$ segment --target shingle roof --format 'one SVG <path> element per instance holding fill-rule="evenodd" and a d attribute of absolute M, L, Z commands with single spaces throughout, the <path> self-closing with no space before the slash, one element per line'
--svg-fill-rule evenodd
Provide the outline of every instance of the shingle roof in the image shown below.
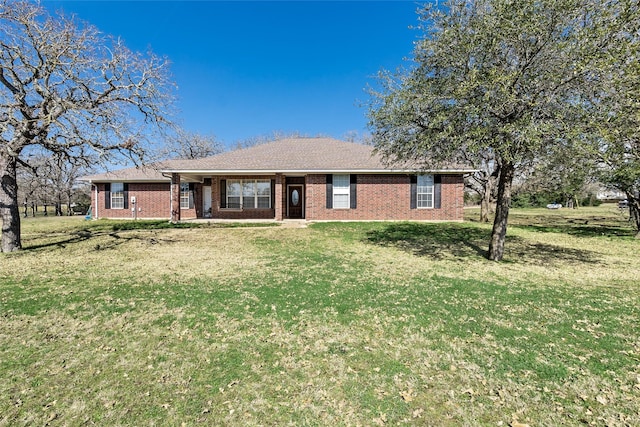
<path fill-rule="evenodd" d="M 368 172 L 415 171 L 416 169 L 409 166 L 387 166 L 371 146 L 341 141 L 329 138 L 289 138 L 247 148 L 228 152 L 200 159 L 182 160 L 173 160 L 157 163 L 144 168 L 132 168 L 101 174 L 83 177 L 83 180 L 96 182 L 103 181 L 138 181 L 169 180 L 162 173 L 168 174 L 172 172 L 200 174 L 249 173 L 304 172 Z M 452 166 L 446 170 L 460 172 L 470 172 L 470 168 Z"/>
<path fill-rule="evenodd" d="M 373 147 L 360 144 L 345 142 L 328 138 L 289 138 L 196 160 L 188 160 L 178 161 L 172 164 L 171 169 L 182 171 L 269 171 L 338 171 L 361 170 L 380 170 L 385 169 L 380 157 L 373 154 Z"/>
<path fill-rule="evenodd" d="M 145 182 L 169 181 L 171 179 L 162 175 L 161 168 L 169 167 L 172 161 L 165 161 L 144 166 L 134 167 L 81 177 L 80 180 L 94 182 L 130 181 Z"/>

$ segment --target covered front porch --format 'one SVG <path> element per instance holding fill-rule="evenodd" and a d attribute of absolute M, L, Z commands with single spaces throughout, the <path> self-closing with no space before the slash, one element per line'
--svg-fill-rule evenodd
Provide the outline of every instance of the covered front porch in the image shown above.
<path fill-rule="evenodd" d="M 300 220 L 305 218 L 306 196 L 306 177 L 301 175 L 293 176 L 281 173 L 253 175 L 216 175 L 188 173 L 171 173 L 170 210 L 170 218 L 172 222 L 195 219 L 230 220 L 262 220 L 281 221 L 289 219 Z"/>

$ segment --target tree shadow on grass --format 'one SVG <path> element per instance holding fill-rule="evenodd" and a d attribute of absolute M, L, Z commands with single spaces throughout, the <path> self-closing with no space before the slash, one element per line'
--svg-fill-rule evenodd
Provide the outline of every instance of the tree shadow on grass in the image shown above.
<path fill-rule="evenodd" d="M 588 222 L 577 223 L 576 221 L 571 221 L 567 224 L 561 225 L 514 225 L 512 226 L 529 231 L 553 233 L 561 233 L 573 236 L 580 237 L 633 237 L 634 235 L 633 231 L 630 227 L 612 226 L 600 224 L 592 225 L 587 225 Z"/>
<path fill-rule="evenodd" d="M 621 217 L 617 217 L 596 215 L 586 215 L 582 217 L 575 217 L 560 215 L 512 215 L 509 220 L 510 226 L 533 232 L 558 233 L 579 237 L 603 237 L 618 238 L 635 237 L 635 232 L 630 221 Z"/>
<path fill-rule="evenodd" d="M 487 257 L 487 252 L 484 246 L 489 241 L 490 231 L 456 224 L 428 223 L 394 223 L 385 226 L 384 228 L 368 232 L 366 240 L 370 243 L 385 247 L 394 247 L 405 251 L 417 256 L 424 256 L 436 259 L 455 257 Z"/>
<path fill-rule="evenodd" d="M 420 257 L 426 257 L 436 260 L 451 258 L 456 258 L 460 259 L 469 258 L 487 257 L 491 231 L 462 224 L 450 223 L 394 223 L 377 230 L 373 230 L 367 233 L 366 241 L 370 243 L 385 247 L 394 247 Z M 505 261 L 509 262 L 551 265 L 560 262 L 598 263 L 599 259 L 596 253 L 588 250 L 574 249 L 556 245 L 533 242 L 518 236 L 507 236 L 505 247 Z"/>
<path fill-rule="evenodd" d="M 507 238 L 505 260 L 520 263 L 553 266 L 559 262 L 563 262 L 587 264 L 597 264 L 601 263 L 601 259 L 597 253 L 593 251 L 565 247 L 557 245 L 529 242 L 524 239 L 511 237 L 513 238 Z"/>
<path fill-rule="evenodd" d="M 26 245 L 22 250 L 27 252 L 51 247 L 64 248 L 69 245 L 81 243 L 97 237 L 109 236 L 112 238 L 95 245 L 92 249 L 97 251 L 100 250 L 112 249 L 125 243 L 136 240 L 145 242 L 149 244 L 166 243 L 174 241 L 170 239 L 160 239 L 155 236 L 141 236 L 136 234 L 124 235 L 116 231 L 92 231 L 84 229 L 72 232 L 59 239 L 54 239 L 45 243 L 38 244 Z"/>

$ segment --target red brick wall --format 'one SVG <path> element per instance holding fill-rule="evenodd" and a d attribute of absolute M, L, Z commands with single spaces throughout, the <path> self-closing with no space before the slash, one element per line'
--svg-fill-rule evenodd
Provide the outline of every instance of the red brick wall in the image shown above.
<path fill-rule="evenodd" d="M 144 219 L 170 219 L 170 184 L 168 183 L 128 183 L 128 208 L 124 209 L 105 209 L 105 184 L 93 184 L 98 187 L 97 200 L 97 211 L 96 208 L 96 188 L 92 187 L 92 211 L 95 218 L 122 218 L 131 219 L 135 217 L 132 211 L 131 197 L 135 196 L 136 200 L 137 218 Z M 202 193 L 200 184 L 196 184 L 194 203 L 195 209 L 181 209 L 181 219 L 196 218 L 196 207 L 200 212 L 202 209 Z"/>
<path fill-rule="evenodd" d="M 441 209 L 410 209 L 410 175 L 376 174 L 358 174 L 357 189 L 357 209 L 326 209 L 326 174 L 316 174 L 306 176 L 305 191 L 305 219 L 310 220 L 404 220 L 459 221 L 463 219 L 463 196 L 464 184 L 462 175 L 442 175 L 441 196 Z M 170 183 L 129 183 L 128 190 L 129 202 L 132 195 L 137 198 L 137 218 L 170 218 Z M 226 177 L 212 177 L 211 187 L 212 195 L 211 219 L 275 219 L 276 209 L 254 209 L 240 210 L 220 208 L 220 180 Z M 104 199 L 104 184 L 96 184 L 98 188 L 98 201 L 97 218 L 133 218 L 130 202 L 128 209 L 113 209 L 105 210 Z M 203 188 L 202 184 L 195 184 L 194 209 L 181 209 L 181 219 L 202 218 Z M 276 185 L 284 186 L 285 176 L 264 176 L 233 176 L 232 179 L 276 179 Z M 281 195 L 280 203 L 275 202 L 282 212 L 286 212 L 286 192 L 282 186 L 279 192 L 276 186 L 276 196 Z M 92 203 L 94 215 L 96 216 L 95 186 L 92 190 Z"/>
<path fill-rule="evenodd" d="M 461 221 L 463 217 L 463 196 L 464 184 L 462 175 L 442 175 L 441 196 L 441 209 L 410 209 L 410 175 L 374 174 L 359 174 L 357 180 L 357 207 L 353 209 L 326 209 L 326 174 L 307 175 L 306 186 L 306 220 L 418 220 L 441 221 Z"/>
<path fill-rule="evenodd" d="M 275 209 L 249 209 L 243 210 L 235 209 L 221 208 L 220 199 L 220 179 L 275 179 L 275 176 L 270 176 L 241 176 L 219 177 L 212 177 L 211 189 L 212 189 L 212 210 L 211 215 L 212 219 L 275 219 Z"/>

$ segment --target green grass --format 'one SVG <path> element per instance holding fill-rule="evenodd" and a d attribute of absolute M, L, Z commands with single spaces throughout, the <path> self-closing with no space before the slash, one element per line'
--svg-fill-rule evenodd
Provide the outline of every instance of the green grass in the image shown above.
<path fill-rule="evenodd" d="M 166 222 L 85 221 L 78 218 L 46 218 L 23 222 L 24 251 L 0 256 L 0 425 L 196 425 L 509 425 L 515 421 L 531 425 L 640 425 L 640 286 L 639 243 L 624 216 L 613 207 L 574 210 L 513 210 L 504 263 L 488 262 L 484 257 L 491 226 L 477 222 L 478 212 L 471 210 L 465 223 L 318 223 L 305 228 L 269 227 L 221 227 L 198 223 L 197 228 L 163 228 Z"/>

